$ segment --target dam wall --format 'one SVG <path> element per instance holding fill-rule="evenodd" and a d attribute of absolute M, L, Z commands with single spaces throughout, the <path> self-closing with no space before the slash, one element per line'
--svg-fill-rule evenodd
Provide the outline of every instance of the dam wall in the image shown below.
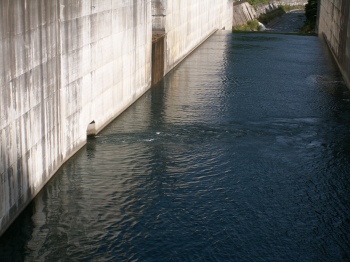
<path fill-rule="evenodd" d="M 0 157 L 0 236 L 12 222 L 50 179 L 62 164 L 86 144 L 87 135 L 95 135 L 136 100 L 216 30 L 225 28 L 231 30 L 232 26 L 232 0 L 125 0 L 121 1 L 113 0 L 0 0 L 0 134 L 1 138 Z"/>
<path fill-rule="evenodd" d="M 99 131 L 147 90 L 151 83 L 151 61 L 152 27 L 151 2 L 143 0 L 112 1 L 108 0 L 52 0 L 48 1 L 0 0 L 0 133 L 1 137 L 0 160 L 0 235 L 39 191 L 63 163 L 86 143 L 87 128 L 92 135 Z"/>
<path fill-rule="evenodd" d="M 153 33 L 161 33 L 165 35 L 164 54 L 164 75 L 176 66 L 180 62 L 194 49 L 218 29 L 232 30 L 232 22 L 233 0 L 200 0 L 196 1 L 180 0 L 154 0 L 152 3 L 153 29 Z"/>
<path fill-rule="evenodd" d="M 343 77 L 346 82 L 348 87 L 350 88 L 350 1 L 346 0 L 319 0 L 319 8 L 318 27 L 318 31 L 319 35 L 323 36 L 327 43 L 342 73 Z"/>

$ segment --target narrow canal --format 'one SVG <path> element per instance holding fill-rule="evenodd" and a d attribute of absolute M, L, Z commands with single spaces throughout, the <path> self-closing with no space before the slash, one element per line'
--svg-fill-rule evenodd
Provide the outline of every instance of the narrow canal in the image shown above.
<path fill-rule="evenodd" d="M 325 47 L 317 37 L 278 34 L 218 32 L 206 42 L 94 139 L 63 167 L 0 240 L 0 261 L 350 261 L 350 94 Z"/>

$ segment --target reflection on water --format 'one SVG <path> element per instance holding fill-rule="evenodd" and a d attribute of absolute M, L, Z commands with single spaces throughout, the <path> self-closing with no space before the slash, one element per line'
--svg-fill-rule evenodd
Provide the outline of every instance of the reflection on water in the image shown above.
<path fill-rule="evenodd" d="M 155 87 L 146 94 L 94 139 L 89 139 L 87 146 L 65 165 L 0 240 L 0 261 L 75 261 L 79 260 L 142 261 L 335 261 L 350 260 L 350 94 L 330 58 L 318 38 L 287 35 L 253 34 L 229 34 L 219 31 Z"/>

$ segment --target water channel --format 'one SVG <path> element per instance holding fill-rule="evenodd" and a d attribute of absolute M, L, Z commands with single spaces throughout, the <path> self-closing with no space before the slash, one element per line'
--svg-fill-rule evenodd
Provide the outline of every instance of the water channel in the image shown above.
<path fill-rule="evenodd" d="M 322 41 L 316 37 L 280 34 L 218 32 L 207 41 L 95 138 L 89 140 L 86 146 L 64 165 L 0 240 L 0 261 L 348 261 L 350 257 L 350 94 Z"/>

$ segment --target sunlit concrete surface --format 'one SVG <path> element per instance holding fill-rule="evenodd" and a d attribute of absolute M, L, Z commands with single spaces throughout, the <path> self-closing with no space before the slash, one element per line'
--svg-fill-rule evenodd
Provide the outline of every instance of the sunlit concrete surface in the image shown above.
<path fill-rule="evenodd" d="M 152 21 L 150 0 L 117 1 L 105 0 L 66 0 L 43 1 L 0 0 L 0 108 L 1 124 L 0 173 L 0 235 L 11 222 L 65 161 L 85 144 L 89 124 L 94 121 L 94 130 L 98 132 L 149 88 L 151 79 L 151 55 Z"/>

